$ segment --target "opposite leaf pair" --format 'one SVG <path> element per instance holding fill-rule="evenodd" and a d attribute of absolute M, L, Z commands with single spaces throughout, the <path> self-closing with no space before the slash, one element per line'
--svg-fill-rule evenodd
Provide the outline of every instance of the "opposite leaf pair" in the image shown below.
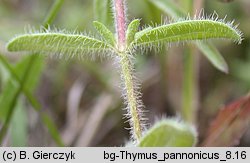
<path fill-rule="evenodd" d="M 145 29 L 138 32 L 139 20 L 135 18 L 128 26 L 126 37 L 126 46 L 125 50 L 128 51 L 139 46 L 145 48 L 153 46 L 157 46 L 162 43 L 169 43 L 186 41 L 195 40 L 201 40 L 215 38 L 220 38 L 229 39 L 234 41 L 240 43 L 242 39 L 241 37 L 241 33 L 230 24 L 227 24 L 219 21 L 209 20 L 187 20 L 165 25 L 159 26 L 154 28 L 150 27 Z M 99 52 L 112 51 L 117 54 L 118 52 L 116 40 L 113 33 L 104 25 L 102 23 L 95 21 L 94 24 L 95 27 L 101 35 L 104 40 L 101 40 L 91 37 L 80 34 L 68 34 L 57 32 L 51 32 L 27 34 L 22 35 L 18 36 L 10 41 L 7 46 L 9 51 L 30 51 L 34 52 L 57 53 L 67 55 L 78 54 L 83 55 L 90 52 Z"/>

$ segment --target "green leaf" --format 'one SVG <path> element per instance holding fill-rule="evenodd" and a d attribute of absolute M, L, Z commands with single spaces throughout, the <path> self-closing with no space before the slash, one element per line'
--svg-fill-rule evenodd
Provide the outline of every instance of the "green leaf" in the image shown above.
<path fill-rule="evenodd" d="M 163 120 L 159 122 L 158 122 L 150 129 L 147 132 L 142 138 L 139 143 L 138 147 L 190 147 L 195 145 L 196 141 L 196 133 L 193 128 L 186 124 L 185 123 L 176 121 L 176 120 L 169 119 L 167 120 Z"/>
<path fill-rule="evenodd" d="M 130 44 L 134 41 L 135 35 L 138 31 L 139 26 L 140 24 L 140 20 L 138 19 L 133 20 L 130 24 L 129 24 L 127 29 L 126 36 L 127 46 L 129 47 Z"/>
<path fill-rule="evenodd" d="M 43 113 L 42 112 L 42 117 L 43 123 L 47 128 L 50 134 L 53 138 L 53 140 L 58 144 L 56 145 L 63 146 L 64 146 L 64 144 L 62 140 L 59 132 L 55 124 L 52 120 L 47 114 Z"/>
<path fill-rule="evenodd" d="M 10 51 L 30 51 L 35 52 L 56 53 L 62 54 L 73 55 L 79 53 L 81 54 L 89 52 L 97 52 L 110 49 L 110 46 L 102 41 L 101 41 L 97 39 L 82 35 L 81 34 L 77 35 L 70 34 L 56 33 L 39 33 L 35 34 L 25 34 L 17 37 L 12 40 L 8 43 L 7 48 Z"/>
<path fill-rule="evenodd" d="M 103 38 L 112 46 L 116 45 L 115 44 L 115 39 L 113 33 L 103 24 L 97 21 L 94 21 L 93 24 L 96 29 Z"/>
<path fill-rule="evenodd" d="M 197 43 L 197 46 L 202 52 L 205 56 L 214 66 L 215 67 L 219 70 L 225 73 L 228 73 L 228 66 L 222 55 L 221 55 L 215 46 L 210 43 L 206 43 L 200 42 L 201 43 Z"/>
<path fill-rule="evenodd" d="M 28 122 L 27 117 L 28 119 L 27 112 L 27 111 L 25 107 L 24 106 L 24 101 L 21 99 L 19 99 L 17 103 L 17 105 L 14 112 L 10 127 L 11 141 L 11 146 L 17 147 L 21 147 L 27 146 L 28 134 Z"/>
<path fill-rule="evenodd" d="M 182 9 L 178 7 L 170 0 L 148 0 L 158 8 L 165 12 L 167 14 L 176 19 L 177 19 L 184 16 L 185 14 Z"/>
<path fill-rule="evenodd" d="M 94 0 L 94 12 L 95 20 L 96 20 L 103 23 L 104 24 L 108 26 L 111 26 L 112 24 L 112 14 L 111 1 L 109 0 Z"/>
<path fill-rule="evenodd" d="M 165 42 L 166 43 L 194 40 L 203 40 L 215 38 L 228 39 L 232 40 L 236 42 L 240 43 L 242 39 L 241 37 L 241 33 L 230 25 L 219 21 L 209 20 L 185 20 L 187 21 L 183 21 L 170 24 L 164 25 L 148 30 L 138 37 L 137 37 L 135 42 L 133 42 L 137 45 L 145 45 L 145 46 L 157 44 Z"/>

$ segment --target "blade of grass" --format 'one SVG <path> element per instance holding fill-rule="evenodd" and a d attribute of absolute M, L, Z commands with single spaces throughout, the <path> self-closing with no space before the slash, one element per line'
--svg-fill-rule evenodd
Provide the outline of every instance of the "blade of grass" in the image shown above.
<path fill-rule="evenodd" d="M 22 91 L 22 89 L 23 89 L 27 78 L 31 69 L 33 61 L 36 58 L 34 57 L 36 56 L 32 55 L 29 60 L 28 65 L 24 71 L 24 72 L 21 79 L 22 79 L 20 85 L 17 89 L 13 89 L 17 91 L 15 91 L 12 97 L 11 102 L 8 108 L 4 108 L 4 110 L 8 110 L 7 115 L 6 113 L 6 118 L 4 117 L 5 118 L 4 123 L 1 129 L 0 134 L 0 142 L 1 144 L 3 140 L 9 127 L 13 114 L 18 98 Z"/>
<path fill-rule="evenodd" d="M 62 147 L 64 146 L 64 144 L 58 131 L 57 127 L 50 117 L 49 116 L 48 114 L 42 113 L 42 119 L 43 123 L 47 128 L 54 141 L 56 142 L 56 144 Z"/>
<path fill-rule="evenodd" d="M 192 124 L 196 124 L 197 117 L 198 103 L 198 95 L 197 97 L 198 89 L 198 85 L 197 87 L 198 81 L 198 72 L 197 67 L 199 63 L 197 57 L 199 56 L 194 56 L 195 54 L 195 49 L 193 46 L 189 45 L 187 49 L 186 56 L 187 54 L 186 59 L 184 56 L 184 74 L 183 85 L 182 94 L 183 92 L 182 101 L 182 113 L 183 119 Z M 182 3 L 185 9 L 192 14 L 194 13 L 195 8 L 193 0 L 188 0 L 184 2 L 182 2 Z"/>
<path fill-rule="evenodd" d="M 43 24 L 45 29 L 48 29 L 49 25 L 52 23 L 55 18 L 57 13 L 58 13 L 64 2 L 64 0 L 56 0 L 49 11 L 49 12 L 46 17 Z M 12 67 L 1 54 L 0 56 L 0 61 L 3 65 L 6 70 L 11 74 L 18 83 L 21 83 L 21 81 L 17 74 L 15 73 L 13 68 Z M 41 107 L 39 103 L 28 90 L 24 88 L 24 90 L 23 91 L 30 103 L 32 104 L 33 108 L 39 111 Z"/>
<path fill-rule="evenodd" d="M 12 75 L 14 81 L 16 81 L 19 85 L 21 82 L 21 81 L 19 77 L 18 76 L 15 71 L 5 58 L 1 55 L 0 56 L 0 62 L 9 74 L 11 74 L 11 77 Z M 33 107 L 35 109 L 38 111 L 39 111 L 41 107 L 39 103 L 30 92 L 30 91 L 27 90 L 29 89 L 24 88 L 23 93 L 24 91 L 25 96 L 26 96 L 30 103 Z"/>
<path fill-rule="evenodd" d="M 197 101 L 197 89 L 198 89 L 196 85 L 197 85 L 197 75 L 195 63 L 196 63 L 196 56 L 193 55 L 195 55 L 192 46 L 190 46 L 186 48 L 185 54 L 183 60 L 184 58 L 184 75 L 183 79 L 182 98 L 182 116 L 183 118 L 186 122 L 195 123 L 196 119 Z"/>
<path fill-rule="evenodd" d="M 34 88 L 33 84 L 31 83 L 27 84 L 26 85 L 23 89 L 23 91 L 29 101 L 32 105 L 35 110 L 37 111 L 41 111 L 41 106 L 38 102 L 33 96 L 30 92 L 32 92 L 32 87 Z M 12 68 L 3 56 L 0 56 L 0 61 L 11 75 L 13 79 L 10 82 L 14 80 L 14 81 L 18 81 L 17 84 L 20 86 L 21 81 L 19 76 L 16 74 L 19 74 L 19 72 L 16 72 L 14 68 Z M 35 67 L 32 69 L 38 71 L 42 69 L 43 61 L 44 60 L 40 57 L 41 58 L 35 57 L 40 61 L 36 61 L 35 63 Z M 8 94 L 8 96 L 11 96 L 11 94 L 15 94 L 15 91 L 13 91 L 15 87 L 12 83 L 10 86 L 8 86 L 6 87 L 11 89 L 4 89 L 8 92 L 4 93 L 3 91 L 3 94 Z M 27 80 L 30 78 L 34 78 L 33 79 L 29 79 L 32 80 L 34 84 L 37 81 L 34 81 L 35 78 L 38 79 L 38 77 L 35 77 L 37 73 L 30 73 L 29 77 Z M 53 132 L 54 135 L 57 134 L 57 137 L 60 137 L 60 134 L 56 128 L 54 132 Z M 4 102 L 5 107 L 3 108 L 6 108 L 6 104 L 8 104 L 8 102 L 6 102 L 10 99 L 8 97 L 6 101 L 5 99 Z M 47 120 L 49 118 L 50 118 L 47 114 Z M 53 123 L 52 119 L 51 121 L 50 119 L 50 123 Z M 52 136 L 53 139 L 56 136 Z M 26 61 L 24 64 L 27 65 Z M 20 70 L 20 68 L 18 68 L 16 69 Z M 7 110 L 9 109 L 5 109 L 3 110 Z M 50 133 L 52 133 L 51 131 L 50 131 L 49 129 Z M 44 113 L 42 114 L 46 114 L 47 113 Z M 58 142 L 57 140 L 54 141 Z M 15 84 L 17 82 L 13 83 Z M 59 144 L 62 145 L 62 143 Z M 11 103 L 10 101 L 9 104 Z M 8 105 L 7 107 L 9 108 Z M 26 86 L 28 85 L 28 87 Z M 55 127 L 55 124 L 54 125 Z"/>
<path fill-rule="evenodd" d="M 29 70 L 29 74 L 26 77 L 22 91 L 25 90 L 28 92 L 32 92 L 37 84 L 44 64 L 43 63 L 40 57 L 37 57 L 34 62 L 34 64 L 29 67 L 29 62 L 30 64 L 29 57 L 31 56 L 26 56 L 22 61 L 18 63 L 14 69 L 14 72 L 12 73 L 18 74 L 16 77 L 17 78 L 19 79 L 23 77 L 26 68 L 28 67 L 32 70 Z M 15 79 L 15 75 L 14 76 L 10 75 L 8 79 L 9 80 L 5 82 L 5 85 L 3 89 L 3 92 L 0 97 L 0 108 L 2 108 L 0 111 L 0 117 L 3 119 L 7 116 L 10 109 L 10 105 L 13 100 L 16 100 L 12 98 L 17 90 L 18 90 L 18 87 L 20 87 L 20 83 L 14 82 L 13 82 Z"/>
<path fill-rule="evenodd" d="M 24 102 L 21 97 L 20 99 L 19 97 L 16 108 L 14 112 L 10 127 L 11 142 L 11 146 L 18 147 L 23 147 L 27 145 L 28 135 L 28 128 L 27 111 L 25 107 L 24 106 Z"/>
<path fill-rule="evenodd" d="M 38 56 L 31 55 L 33 56 L 30 56 L 30 63 L 27 67 L 25 72 L 27 72 L 28 73 L 24 73 L 24 77 L 20 80 L 19 81 L 17 77 L 16 80 L 16 81 L 20 83 L 19 86 L 14 94 L 12 103 L 11 103 L 10 107 L 10 111 L 2 128 L 1 127 L 0 136 L 0 142 L 1 144 L 3 140 L 9 127 L 9 124 L 11 120 L 14 108 L 15 108 L 17 100 L 23 89 L 24 89 L 23 84 L 25 80 L 26 75 L 28 75 L 30 67 L 29 66 L 33 64 L 33 59 Z M 44 29 L 48 29 L 48 28 L 51 23 L 55 18 L 55 17 L 62 5 L 64 1 L 65 0 L 59 0 L 55 1 L 51 8 L 49 13 L 44 22 Z M 58 131 L 57 128 L 54 128 L 54 133 L 57 133 L 59 137 L 60 135 Z M 14 76 L 16 76 L 15 74 Z M 51 122 L 53 122 L 52 120 Z"/>
<path fill-rule="evenodd" d="M 49 11 L 45 19 L 43 24 L 45 29 L 49 29 L 48 28 L 52 23 L 57 15 L 62 6 L 64 2 L 64 0 L 55 0 L 55 1 L 52 7 Z"/>
<path fill-rule="evenodd" d="M 201 42 L 196 44 L 198 48 L 210 62 L 214 67 L 221 71 L 225 73 L 228 73 L 228 66 L 225 60 L 221 54 L 219 52 L 215 46 L 210 43 L 205 43 Z"/>

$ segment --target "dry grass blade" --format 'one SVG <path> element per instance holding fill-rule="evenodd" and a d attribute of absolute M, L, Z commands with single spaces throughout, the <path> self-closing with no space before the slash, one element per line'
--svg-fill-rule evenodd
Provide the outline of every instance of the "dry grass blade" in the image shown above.
<path fill-rule="evenodd" d="M 208 131 L 208 135 L 205 140 L 202 144 L 202 146 L 234 146 L 238 144 L 240 139 L 241 138 L 248 127 L 250 122 L 250 96 L 246 96 L 241 98 L 226 106 L 219 112 L 216 118 L 213 122 L 211 126 Z"/>

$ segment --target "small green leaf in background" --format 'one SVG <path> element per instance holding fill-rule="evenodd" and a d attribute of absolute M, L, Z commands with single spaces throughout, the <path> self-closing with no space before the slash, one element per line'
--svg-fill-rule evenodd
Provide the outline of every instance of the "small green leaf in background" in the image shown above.
<path fill-rule="evenodd" d="M 192 127 L 187 124 L 183 122 L 180 122 L 176 120 L 172 119 L 168 119 L 166 120 L 162 120 L 158 122 L 151 128 L 147 131 L 140 141 L 138 145 L 140 147 L 190 147 L 195 145 L 196 141 L 196 133 Z"/>
<path fill-rule="evenodd" d="M 105 25 L 100 22 L 96 21 L 94 21 L 93 24 L 96 29 L 99 33 L 110 45 L 114 46 L 115 44 L 115 39 L 113 34 Z"/>
<path fill-rule="evenodd" d="M 223 57 L 219 52 L 215 46 L 210 43 L 206 42 L 208 43 L 199 42 L 201 43 L 197 43 L 197 46 L 202 52 L 206 57 L 212 64 L 215 67 L 219 70 L 225 73 L 228 73 L 228 66 L 224 58 Z"/>
<path fill-rule="evenodd" d="M 243 97 L 239 99 L 226 106 L 221 109 L 220 110 L 217 116 L 213 121 L 206 135 L 206 137 L 202 144 L 202 146 L 214 146 L 221 147 L 230 146 L 234 146 L 239 144 L 241 138 L 246 131 L 249 127 L 250 121 L 250 95 Z"/>
<path fill-rule="evenodd" d="M 96 20 L 103 23 L 104 24 L 109 27 L 110 25 L 111 27 L 113 19 L 111 4 L 111 0 L 95 0 L 93 1 L 94 3 L 94 12 L 95 20 Z"/>
<path fill-rule="evenodd" d="M 139 26 L 140 24 L 140 20 L 138 19 L 133 20 L 130 24 L 129 24 L 127 29 L 126 36 L 127 46 L 131 45 L 129 44 L 132 43 L 134 41 L 135 35 L 138 31 Z"/>
<path fill-rule="evenodd" d="M 178 7 L 173 1 L 169 0 L 149 0 L 149 2 L 150 2 L 156 6 L 156 7 L 170 15 L 172 17 L 176 19 L 178 19 L 184 16 L 185 16 L 185 12 L 184 14 L 183 9 L 179 8 Z"/>

